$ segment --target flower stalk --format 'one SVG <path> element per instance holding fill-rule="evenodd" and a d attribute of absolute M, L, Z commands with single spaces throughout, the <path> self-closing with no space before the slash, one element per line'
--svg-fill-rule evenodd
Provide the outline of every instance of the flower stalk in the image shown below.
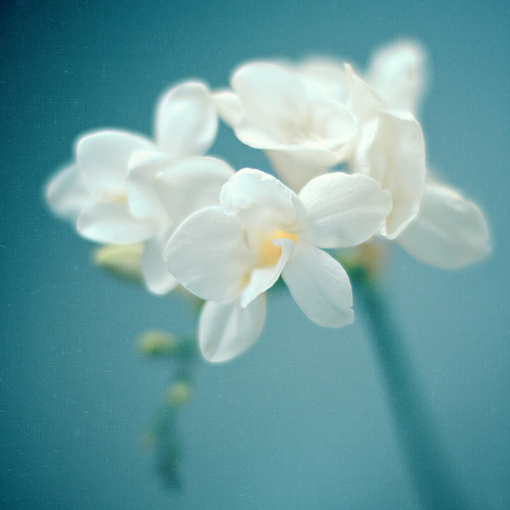
<path fill-rule="evenodd" d="M 156 459 L 157 469 L 162 479 L 170 488 L 178 490 L 182 488 L 182 478 L 181 473 L 182 467 L 183 447 L 179 424 L 180 409 L 191 400 L 194 386 L 196 363 L 200 357 L 195 338 L 178 338 L 162 330 L 149 330 L 142 334 L 139 340 L 139 347 L 142 353 L 149 358 L 156 360 L 170 361 L 172 365 L 169 380 L 162 401 L 152 418 L 146 426 L 143 434 L 144 442 L 153 448 Z"/>
<path fill-rule="evenodd" d="M 451 469 L 435 427 L 428 405 L 424 398 L 418 375 L 414 369 L 399 330 L 391 315 L 386 302 L 373 275 L 362 266 L 352 267 L 348 270 L 355 294 L 364 309 L 374 348 L 386 387 L 387 396 L 399 441 L 404 452 L 407 471 L 411 474 L 424 509 L 468 509 L 470 506 L 457 479 Z"/>

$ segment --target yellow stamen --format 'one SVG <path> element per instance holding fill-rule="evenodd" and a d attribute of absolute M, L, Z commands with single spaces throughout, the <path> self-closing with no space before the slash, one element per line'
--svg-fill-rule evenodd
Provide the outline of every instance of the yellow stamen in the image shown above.
<path fill-rule="evenodd" d="M 295 243 L 298 239 L 298 233 L 291 233 L 280 230 L 276 230 L 272 235 L 270 239 L 262 244 L 260 250 L 260 257 L 258 267 L 263 267 L 270 266 L 276 264 L 282 253 L 282 247 L 276 246 L 271 242 L 275 239 L 280 239 L 284 238 L 293 240 Z"/>

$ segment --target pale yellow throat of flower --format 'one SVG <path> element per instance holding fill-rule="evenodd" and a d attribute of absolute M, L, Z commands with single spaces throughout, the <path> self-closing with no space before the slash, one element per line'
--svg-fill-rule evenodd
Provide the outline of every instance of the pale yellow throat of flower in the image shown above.
<path fill-rule="evenodd" d="M 275 230 L 267 241 L 262 242 L 259 253 L 259 261 L 256 267 L 259 268 L 275 265 L 282 254 L 282 248 L 274 245 L 272 241 L 275 239 L 290 239 L 296 243 L 300 234 L 287 232 L 282 230 Z"/>
<path fill-rule="evenodd" d="M 300 234 L 288 232 L 279 229 L 275 229 L 269 237 L 266 233 L 263 237 L 262 235 L 262 240 L 259 245 L 258 256 L 258 261 L 251 269 L 244 274 L 241 280 L 241 288 L 243 289 L 247 287 L 251 280 L 251 274 L 253 269 L 258 269 L 275 265 L 278 261 L 282 254 L 282 248 L 273 244 L 272 241 L 275 239 L 290 239 L 296 243 Z"/>
<path fill-rule="evenodd" d="M 109 197 L 111 202 L 119 204 L 127 204 L 128 202 L 128 197 L 127 193 L 119 192 L 121 193 L 117 193 L 113 194 Z"/>

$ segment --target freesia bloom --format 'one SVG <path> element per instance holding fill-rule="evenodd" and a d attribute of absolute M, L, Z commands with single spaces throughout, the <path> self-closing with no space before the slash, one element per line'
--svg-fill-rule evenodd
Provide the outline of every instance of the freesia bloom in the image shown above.
<path fill-rule="evenodd" d="M 199 327 L 199 342 L 203 354 L 209 361 L 224 361 L 239 355 L 253 344 L 261 332 L 265 317 L 265 293 L 281 275 L 299 307 L 315 323 L 328 327 L 341 327 L 353 321 L 351 286 L 347 275 L 341 265 L 320 248 L 351 247 L 369 239 L 378 229 L 391 209 L 390 194 L 381 190 L 378 184 L 367 176 L 330 173 L 311 180 L 297 195 L 275 178 L 258 170 L 244 169 L 235 174 L 222 188 L 219 206 L 205 208 L 189 216 L 175 231 L 165 249 L 165 258 L 169 270 L 185 288 L 207 301 L 201 315 Z"/>
<path fill-rule="evenodd" d="M 130 208 L 127 181 L 130 159 L 136 151 L 150 152 L 164 156 L 171 162 L 205 153 L 213 143 L 217 129 L 217 118 L 208 89 L 202 83 L 188 82 L 173 88 L 158 103 L 156 118 L 156 138 L 154 142 L 140 135 L 122 131 L 110 130 L 97 131 L 79 138 L 76 147 L 76 162 L 57 174 L 48 185 L 46 195 L 49 206 L 57 213 L 71 220 L 77 217 L 76 228 L 82 236 L 95 241 L 107 243 L 129 243 L 143 241 L 153 236 L 155 232 L 150 223 L 133 215 Z M 74 201 L 74 207 L 68 205 Z"/>
<path fill-rule="evenodd" d="M 352 150 L 352 143 L 357 131 L 354 118 L 344 104 L 318 95 L 311 94 L 293 70 L 285 65 L 272 62 L 253 62 L 242 66 L 234 72 L 231 81 L 232 91 L 221 91 L 214 94 L 214 99 L 220 115 L 227 123 L 231 125 L 240 141 L 252 147 L 264 150 L 274 166 L 291 188 L 298 190 L 312 178 L 325 172 L 333 166 L 345 160 Z"/>
<path fill-rule="evenodd" d="M 85 238 L 102 243 L 119 244 L 147 242 L 142 261 L 142 270 L 148 289 L 159 294 L 167 292 L 176 284 L 175 280 L 166 270 L 163 260 L 163 247 L 172 231 L 193 207 L 199 208 L 217 203 L 218 191 L 234 171 L 223 162 L 212 158 L 199 158 L 212 146 L 217 130 L 217 117 L 209 90 L 203 83 L 188 82 L 173 88 L 163 96 L 158 105 L 156 115 L 155 142 L 134 133 L 112 130 L 97 131 L 79 138 L 76 147 L 76 162 L 58 173 L 50 182 L 46 190 L 47 201 L 54 212 L 75 223 L 78 232 Z M 172 204 L 186 204 L 186 207 L 177 207 Z"/>

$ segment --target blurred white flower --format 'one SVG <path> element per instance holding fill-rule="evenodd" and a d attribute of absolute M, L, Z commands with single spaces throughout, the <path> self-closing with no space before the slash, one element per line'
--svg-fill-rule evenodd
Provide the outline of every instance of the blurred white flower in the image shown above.
<path fill-rule="evenodd" d="M 163 96 L 158 105 L 156 116 L 155 142 L 134 133 L 111 130 L 97 131 L 79 138 L 76 148 L 76 162 L 58 173 L 47 186 L 46 197 L 50 208 L 56 213 L 75 223 L 78 232 L 84 237 L 97 242 L 119 244 L 147 242 L 142 261 L 142 270 L 148 289 L 159 294 L 168 292 L 177 283 L 166 269 L 163 259 L 163 247 L 171 233 L 186 215 L 201 207 L 218 204 L 218 192 L 234 171 L 224 162 L 213 158 L 197 157 L 206 152 L 213 143 L 217 130 L 217 117 L 209 90 L 203 83 L 188 82 L 173 88 Z"/>
<path fill-rule="evenodd" d="M 146 151 L 164 155 L 171 162 L 205 153 L 214 141 L 217 129 L 217 118 L 208 89 L 205 85 L 195 82 L 188 82 L 173 88 L 162 98 L 157 107 L 155 143 L 142 136 L 123 131 L 107 130 L 94 132 L 79 138 L 76 148 L 76 163 L 60 172 L 50 182 L 46 190 L 47 202 L 53 211 L 71 220 L 77 219 L 76 228 L 82 236 L 95 241 L 107 243 L 129 243 L 143 241 L 156 234 L 151 222 L 134 216 L 131 212 L 128 198 L 127 177 L 130 159 L 136 151 Z"/>
<path fill-rule="evenodd" d="M 272 62 L 253 62 L 242 66 L 234 72 L 231 81 L 232 91 L 221 91 L 214 94 L 215 103 L 220 116 L 231 125 L 240 141 L 252 147 L 264 150 L 274 166 L 290 187 L 298 191 L 311 178 L 326 172 L 333 166 L 345 160 L 352 151 L 352 143 L 357 131 L 356 125 L 353 117 L 344 104 L 310 93 L 297 75 L 290 67 Z"/>
<path fill-rule="evenodd" d="M 363 73 L 356 71 L 357 75 L 363 78 L 384 103 L 386 109 L 392 111 L 405 111 L 416 115 L 428 84 L 428 56 L 423 46 L 413 40 L 399 40 L 376 49 L 370 60 L 367 70 Z M 307 59 L 296 65 L 295 69 L 308 91 L 331 100 L 346 103 L 349 95 L 350 85 L 344 62 L 338 59 L 317 57 Z"/>
<path fill-rule="evenodd" d="M 347 274 L 338 262 L 319 248 L 337 248 L 354 246 L 370 238 L 379 227 L 391 209 L 390 195 L 373 180 L 365 176 L 330 173 L 312 180 L 297 195 L 275 178 L 258 170 L 244 169 L 235 174 L 222 188 L 219 206 L 206 208 L 192 214 L 178 227 L 165 248 L 165 258 L 169 270 L 185 288 L 207 301 L 201 315 L 199 329 L 199 342 L 203 354 L 209 361 L 224 361 L 239 355 L 253 344 L 261 332 L 265 316 L 265 292 L 282 276 L 297 304 L 310 319 L 321 326 L 340 327 L 353 321 L 351 286 Z"/>

